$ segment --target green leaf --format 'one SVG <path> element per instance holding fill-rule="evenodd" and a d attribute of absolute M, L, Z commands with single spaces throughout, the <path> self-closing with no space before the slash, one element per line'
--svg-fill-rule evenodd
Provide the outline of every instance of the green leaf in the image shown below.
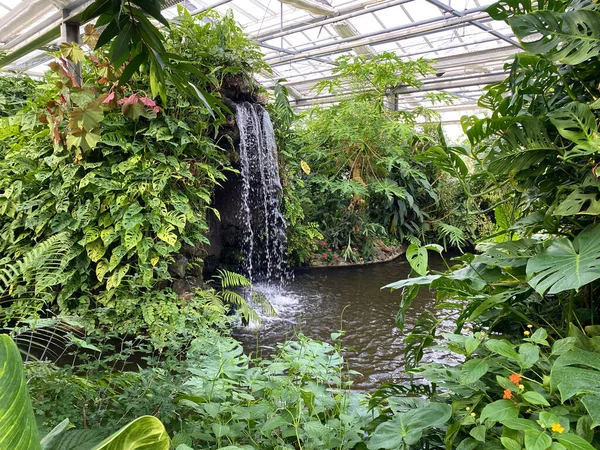
<path fill-rule="evenodd" d="M 555 216 L 570 216 L 578 214 L 596 215 L 600 215 L 600 203 L 597 199 L 597 194 L 593 193 L 586 194 L 580 189 L 575 189 L 556 207 L 552 213 Z M 589 202 L 589 206 L 585 209 L 582 208 Z"/>
<path fill-rule="evenodd" d="M 530 430 L 539 431 L 540 429 L 538 425 L 534 422 L 530 420 L 525 419 L 516 417 L 517 418 L 510 418 L 502 420 L 501 422 L 504 426 L 513 430 L 523 431 Z"/>
<path fill-rule="evenodd" d="M 368 450 L 391 449 L 396 449 L 403 445 L 413 445 L 418 442 L 421 437 L 424 430 L 431 427 L 436 427 L 445 423 L 450 419 L 452 412 L 452 408 L 448 405 L 437 403 L 431 403 L 424 407 L 404 413 L 398 413 L 391 420 L 378 425 L 367 444 Z"/>
<path fill-rule="evenodd" d="M 574 396 L 583 396 L 582 401 L 588 412 L 592 418 L 594 427 L 600 425 L 600 354 L 596 352 L 592 352 L 575 348 L 563 354 L 557 359 L 552 367 L 550 378 L 552 388 L 559 390 L 563 402 Z"/>
<path fill-rule="evenodd" d="M 485 346 L 492 352 L 512 359 L 520 362 L 519 356 L 515 350 L 515 346 L 507 340 L 503 339 L 491 339 L 485 342 Z"/>
<path fill-rule="evenodd" d="M 539 11 L 529 14 L 515 16 L 508 21 L 515 34 L 526 51 L 543 55 L 547 59 L 573 65 L 579 64 L 600 54 L 600 15 L 597 11 L 585 10 L 579 10 L 562 13 L 558 13 L 550 11 Z"/>
<path fill-rule="evenodd" d="M 534 391 L 528 391 L 522 394 L 523 399 L 530 403 L 534 405 L 537 405 L 550 406 L 550 405 L 546 399 L 539 393 Z"/>
<path fill-rule="evenodd" d="M 486 432 L 487 430 L 486 426 L 482 425 L 475 427 L 471 429 L 469 433 L 472 437 L 481 442 L 485 441 Z"/>
<path fill-rule="evenodd" d="M 101 136 L 97 133 L 93 132 L 89 132 L 83 129 L 77 129 L 70 132 L 67 136 L 67 148 L 75 147 L 83 149 L 85 151 L 93 150 L 101 139 Z"/>
<path fill-rule="evenodd" d="M 508 450 L 521 450 L 522 446 L 515 440 L 511 438 L 506 437 L 502 437 L 500 438 L 502 446 Z"/>
<path fill-rule="evenodd" d="M 591 423 L 590 428 L 594 428 L 600 425 L 600 396 L 594 395 L 584 395 L 581 399 L 584 406 L 588 412 L 591 418 Z"/>
<path fill-rule="evenodd" d="M 547 450 L 552 443 L 552 438 L 546 433 L 542 431 L 532 430 L 526 430 L 525 433 L 525 448 L 528 450 Z"/>
<path fill-rule="evenodd" d="M 519 410 L 511 401 L 507 400 L 499 400 L 492 403 L 486 405 L 481 412 L 480 421 L 483 422 L 488 419 L 497 422 L 501 422 L 506 419 L 516 418 L 518 416 Z"/>
<path fill-rule="evenodd" d="M 11 338 L 5 334 L 0 334 L 0 448 L 14 450 L 36 450 L 41 448 L 39 435 L 25 379 L 23 364 L 19 350 Z"/>
<path fill-rule="evenodd" d="M 104 116 L 101 106 L 97 103 L 88 103 L 85 108 L 74 108 L 71 112 L 69 118 L 69 125 L 72 130 L 80 129 L 84 129 L 89 132 L 95 129 L 101 122 Z"/>
<path fill-rule="evenodd" d="M 576 147 L 572 150 L 566 151 L 565 160 L 572 156 L 578 156 L 582 154 L 592 154 L 600 151 L 600 140 L 598 134 L 598 125 L 595 117 L 586 104 L 576 102 L 572 102 L 565 106 L 549 113 L 547 115 L 563 137 L 575 143 Z M 600 20 L 600 14 L 596 17 Z M 600 40 L 597 44 L 600 45 Z"/>
<path fill-rule="evenodd" d="M 428 258 L 427 249 L 423 247 L 419 246 L 415 244 L 410 244 L 406 251 L 406 257 L 410 265 L 414 271 L 421 276 L 425 276 L 427 272 Z"/>
<path fill-rule="evenodd" d="M 594 447 L 589 443 L 579 436 L 572 433 L 566 433 L 564 434 L 556 434 L 554 437 L 559 443 L 563 445 L 569 450 L 594 450 Z"/>
<path fill-rule="evenodd" d="M 85 248 L 89 258 L 94 262 L 98 262 L 105 254 L 107 249 L 101 239 L 97 239 L 90 243 L 86 244 Z"/>
<path fill-rule="evenodd" d="M 546 338 L 547 338 L 547 331 L 543 328 L 539 328 L 529 337 L 524 339 L 525 341 L 530 342 L 536 343 L 536 344 L 545 346 L 549 346 L 549 344 Z"/>
<path fill-rule="evenodd" d="M 120 268 L 109 277 L 106 283 L 107 290 L 115 289 L 121 284 L 122 280 L 129 270 L 129 264 L 128 264 Z"/>
<path fill-rule="evenodd" d="M 480 359 L 472 359 L 463 364 L 461 371 L 461 384 L 466 385 L 470 385 L 481 378 L 489 369 L 489 365 L 486 360 Z"/>
<path fill-rule="evenodd" d="M 530 278 L 529 283 L 541 296 L 545 293 L 554 294 L 568 290 L 577 289 L 600 278 L 600 226 L 590 226 L 581 232 L 572 242 L 564 237 L 553 239 L 548 247 L 537 255 L 529 260 L 526 271 Z"/>
<path fill-rule="evenodd" d="M 533 344 L 525 343 L 520 346 L 519 351 L 519 364 L 521 368 L 526 369 L 533 367 L 533 365 L 537 363 L 539 359 L 539 347 Z"/>
<path fill-rule="evenodd" d="M 77 43 L 73 42 L 62 42 L 59 47 L 62 56 L 68 60 L 76 64 L 82 61 L 85 56 L 83 51 Z"/>
<path fill-rule="evenodd" d="M 140 450 L 144 449 L 151 450 L 169 450 L 170 444 L 170 440 L 166 431 L 162 423 L 155 416 L 143 416 L 126 425 L 118 431 L 91 449 L 94 450 Z"/>

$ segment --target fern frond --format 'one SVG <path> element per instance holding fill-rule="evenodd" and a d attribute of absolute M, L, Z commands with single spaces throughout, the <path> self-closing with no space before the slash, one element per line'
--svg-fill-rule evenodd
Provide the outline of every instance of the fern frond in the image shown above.
<path fill-rule="evenodd" d="M 234 287 L 242 287 L 251 286 L 251 282 L 247 278 L 240 274 L 233 272 L 225 270 L 218 270 L 219 275 L 216 278 L 220 279 L 223 290 Z"/>
<path fill-rule="evenodd" d="M 252 291 L 252 302 L 259 306 L 264 313 L 270 316 L 277 316 L 278 314 L 274 307 L 266 297 L 265 295 L 257 291 Z"/>
<path fill-rule="evenodd" d="M 461 247 L 466 244 L 467 240 L 463 231 L 455 226 L 442 222 L 436 222 L 436 228 L 445 242 L 446 238 L 452 245 L 462 251 Z"/>

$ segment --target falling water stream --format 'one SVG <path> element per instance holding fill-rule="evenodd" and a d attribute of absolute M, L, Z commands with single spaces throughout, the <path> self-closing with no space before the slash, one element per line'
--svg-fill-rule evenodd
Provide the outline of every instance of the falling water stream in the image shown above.
<path fill-rule="evenodd" d="M 244 102 L 237 105 L 236 122 L 240 131 L 240 143 L 239 148 L 242 183 L 243 181 L 241 217 L 244 224 L 244 236 L 242 249 L 243 257 L 243 270 L 251 281 L 267 280 L 281 284 L 285 276 L 285 220 L 281 211 L 280 204 L 282 193 L 277 157 L 277 150 L 272 123 L 266 110 L 261 105 Z"/>

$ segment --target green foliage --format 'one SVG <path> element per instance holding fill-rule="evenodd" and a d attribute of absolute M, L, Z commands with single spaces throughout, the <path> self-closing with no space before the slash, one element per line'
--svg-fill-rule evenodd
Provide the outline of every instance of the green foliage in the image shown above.
<path fill-rule="evenodd" d="M 93 450 L 122 450 L 126 448 L 138 448 L 142 446 L 150 450 L 169 450 L 170 441 L 163 425 L 159 420 L 151 416 L 143 416 L 129 423 L 116 432 L 100 442 L 97 433 L 82 432 L 78 430 L 69 430 L 69 419 L 64 420 L 52 430 L 40 441 L 36 423 L 23 370 L 23 365 L 19 351 L 16 345 L 8 335 L 0 334 L 0 353 L 3 369 L 0 373 L 0 385 L 2 394 L 0 398 L 0 428 L 2 432 L 2 438 L 0 442 L 3 448 L 19 450 L 63 450 L 76 448 L 89 448 Z"/>
<path fill-rule="evenodd" d="M 492 16 L 506 19 L 525 48 L 533 53 L 518 54 L 511 65 L 508 79 L 488 87 L 478 104 L 491 110 L 490 118 L 463 117 L 462 121 L 471 149 L 447 148 L 452 155 L 446 158 L 440 153 L 431 154 L 431 160 L 441 170 L 458 179 L 470 198 L 474 196 L 468 187 L 480 183 L 481 191 L 497 201 L 485 210 L 493 210 L 498 232 L 479 246 L 480 255 L 463 255 L 444 273 L 419 272 L 419 276 L 387 285 L 392 289 L 402 289 L 401 318 L 422 285 L 436 290 L 438 318 L 427 312 L 424 318 L 434 326 L 424 333 L 421 326 L 407 336 L 406 343 L 421 342 L 423 348 L 435 344 L 435 323 L 454 316 L 457 325 L 455 334 L 443 334 L 445 348 L 465 358 L 463 363 L 451 367 L 435 363 L 423 364 L 410 371 L 437 386 L 430 399 L 452 404 L 452 417 L 446 422 L 445 448 L 568 449 L 598 448 L 598 383 L 597 308 L 598 282 L 596 239 L 598 232 L 597 130 L 598 66 L 594 32 L 600 22 L 596 6 L 591 3 L 550 2 L 537 4 L 508 1 L 489 7 Z M 465 173 L 457 159 L 465 159 L 474 170 Z M 425 354 L 417 348 L 415 361 Z"/>
<path fill-rule="evenodd" d="M 27 99 L 35 92 L 37 83 L 36 81 L 28 77 L 20 76 L 0 76 L 0 117 L 8 117 L 14 114 L 21 109 L 27 104 Z"/>
<path fill-rule="evenodd" d="M 23 371 L 23 366 L 18 348 L 8 335 L 1 334 L 0 339 L 0 385 L 0 448 L 20 450 L 35 450 L 40 448 L 40 441 Z"/>
<path fill-rule="evenodd" d="M 135 73 L 147 74 L 153 98 L 159 95 L 163 103 L 167 103 L 168 81 L 177 88 L 180 95 L 197 99 L 213 114 L 212 107 L 218 106 L 217 99 L 190 81 L 190 75 L 206 80 L 204 73 L 196 66 L 194 61 L 186 60 L 183 55 L 170 52 L 159 29 L 147 17 L 155 19 L 169 29 L 171 24 L 162 14 L 162 0 L 134 0 L 127 2 L 116 2 L 108 0 L 96 0 L 82 12 L 83 23 L 98 17 L 95 27 L 105 26 L 102 32 L 95 31 L 91 24 L 87 26 L 83 42 L 96 51 L 110 43 L 109 56 L 116 69 L 120 67 L 118 80 L 120 85 L 126 85 Z M 60 48 L 65 57 L 76 63 L 83 59 L 83 51 L 75 44 L 63 43 Z"/>

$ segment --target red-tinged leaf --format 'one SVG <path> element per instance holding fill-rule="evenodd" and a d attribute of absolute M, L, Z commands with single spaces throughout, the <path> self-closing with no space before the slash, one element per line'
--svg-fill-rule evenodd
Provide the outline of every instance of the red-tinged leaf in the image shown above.
<path fill-rule="evenodd" d="M 109 81 L 108 78 L 104 77 L 103 77 L 98 80 L 98 81 L 99 84 L 103 84 Z"/>
<path fill-rule="evenodd" d="M 57 143 L 62 142 L 62 140 L 57 126 L 55 125 L 53 128 L 53 140 Z"/>
<path fill-rule="evenodd" d="M 107 96 L 102 102 L 103 104 L 107 104 L 111 102 L 115 98 L 115 94 L 116 93 L 112 92 L 107 95 Z"/>

